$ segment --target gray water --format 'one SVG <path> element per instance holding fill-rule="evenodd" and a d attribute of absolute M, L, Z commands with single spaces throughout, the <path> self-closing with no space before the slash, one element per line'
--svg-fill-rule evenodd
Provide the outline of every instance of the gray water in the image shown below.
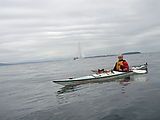
<path fill-rule="evenodd" d="M 160 113 L 159 115 L 160 108 L 160 53 L 145 54 L 129 55 L 125 56 L 125 58 L 129 63 L 131 65 L 138 65 L 143 63 L 148 62 L 149 66 L 148 65 L 149 70 L 148 74 L 138 75 L 131 76 L 131 80 L 127 81 L 114 81 L 99 83 L 91 83 L 74 86 L 67 87 L 57 84 L 56 84 L 51 81 L 58 79 L 62 79 L 70 77 L 78 77 L 91 74 L 91 69 L 106 68 L 112 68 L 117 59 L 116 57 L 110 57 L 87 59 L 52 62 L 41 63 L 27 64 L 4 66 L 0 66 L 0 120 L 160 120 Z"/>

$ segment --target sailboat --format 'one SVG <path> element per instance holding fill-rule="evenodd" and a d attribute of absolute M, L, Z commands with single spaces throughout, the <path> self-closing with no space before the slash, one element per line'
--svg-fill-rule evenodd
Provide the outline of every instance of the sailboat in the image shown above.
<path fill-rule="evenodd" d="M 78 43 L 78 51 L 79 57 L 74 57 L 73 60 L 81 59 L 82 58 L 81 47 L 80 43 Z"/>

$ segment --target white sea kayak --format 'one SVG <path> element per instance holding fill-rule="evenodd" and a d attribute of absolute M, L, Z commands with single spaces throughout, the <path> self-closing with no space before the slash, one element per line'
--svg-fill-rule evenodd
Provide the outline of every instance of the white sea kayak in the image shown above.
<path fill-rule="evenodd" d="M 147 73 L 147 65 L 143 64 L 145 65 L 138 66 L 134 66 L 131 70 L 132 71 L 127 72 L 113 71 L 106 72 L 98 74 L 99 73 L 95 73 L 91 75 L 87 76 L 80 77 L 76 78 L 70 78 L 59 80 L 54 80 L 53 82 L 63 85 L 73 85 L 86 83 L 91 82 L 102 82 L 108 80 L 110 80 L 123 77 L 129 76 L 133 74 L 142 74 Z"/>

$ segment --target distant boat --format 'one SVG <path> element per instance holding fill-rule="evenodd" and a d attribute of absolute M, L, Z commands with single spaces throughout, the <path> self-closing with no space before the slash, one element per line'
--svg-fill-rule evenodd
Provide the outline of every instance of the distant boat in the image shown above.
<path fill-rule="evenodd" d="M 82 57 L 81 46 L 79 42 L 78 45 L 78 51 L 79 57 L 74 57 L 73 60 L 81 59 Z"/>
<path fill-rule="evenodd" d="M 73 60 L 75 60 L 80 59 L 78 57 L 74 57 Z"/>

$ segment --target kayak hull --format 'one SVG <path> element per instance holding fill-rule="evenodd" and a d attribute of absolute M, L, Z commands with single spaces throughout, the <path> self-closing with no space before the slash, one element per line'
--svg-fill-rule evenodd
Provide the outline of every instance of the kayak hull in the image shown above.
<path fill-rule="evenodd" d="M 52 82 L 58 83 L 56 84 L 67 85 L 75 85 L 88 83 L 93 82 L 100 82 L 109 81 L 114 79 L 126 77 L 131 75 L 135 73 L 133 72 L 120 72 L 118 73 L 117 73 L 113 74 L 115 73 L 109 74 L 105 73 L 101 74 L 94 74 L 91 76 L 86 76 L 78 78 L 73 78 L 61 80 L 55 80 Z"/>

